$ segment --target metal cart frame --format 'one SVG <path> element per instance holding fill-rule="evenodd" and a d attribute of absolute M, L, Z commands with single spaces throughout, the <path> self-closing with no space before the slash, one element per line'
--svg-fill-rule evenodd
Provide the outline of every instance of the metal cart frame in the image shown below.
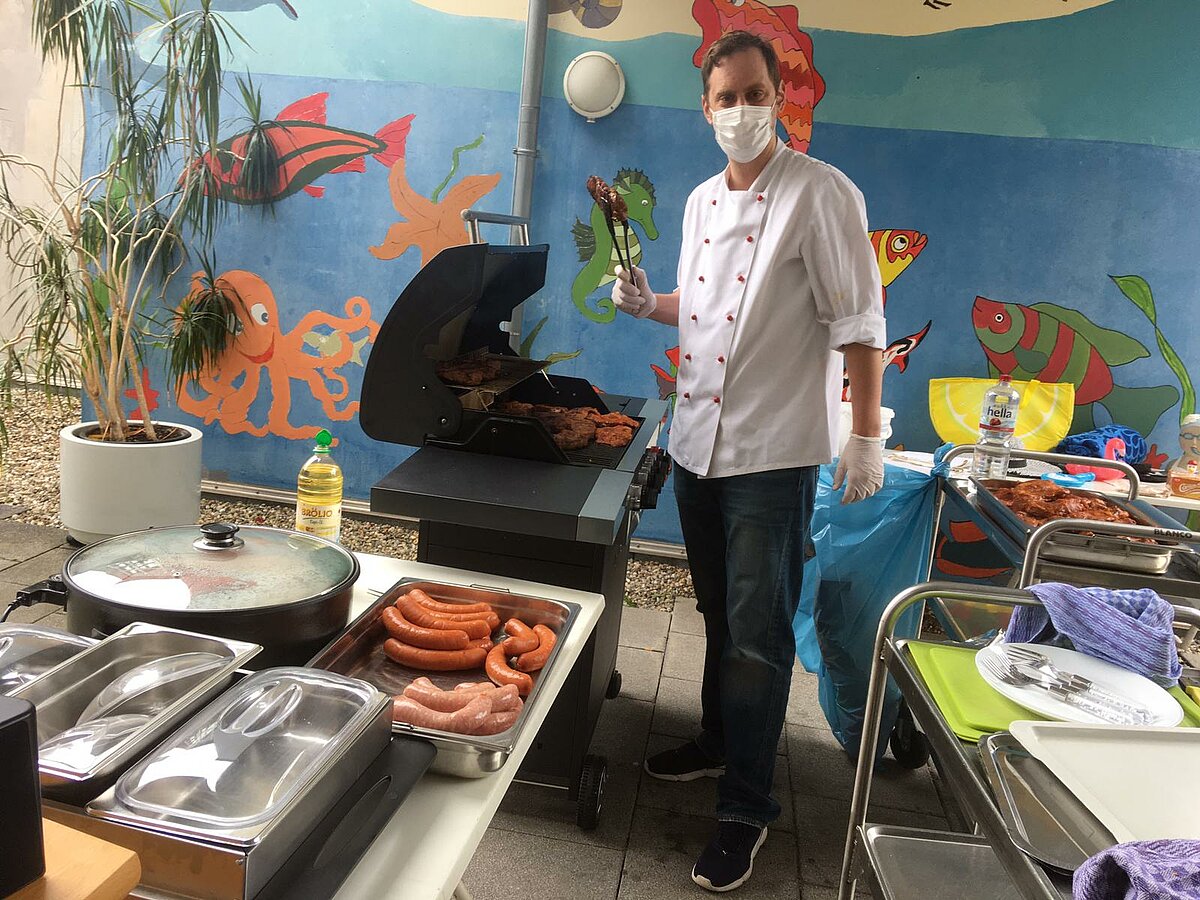
<path fill-rule="evenodd" d="M 1011 839 L 979 764 L 975 745 L 961 741 L 950 728 L 906 650 L 907 640 L 895 640 L 894 631 L 902 614 L 914 604 L 939 598 L 1012 607 L 1041 605 L 1036 596 L 1022 588 L 979 588 L 947 582 L 927 582 L 900 593 L 887 606 L 878 625 L 866 705 L 862 747 L 874 747 L 879 737 L 886 679 L 890 671 L 913 715 L 923 728 L 943 777 L 949 782 L 965 812 L 975 820 L 977 832 L 989 842 L 998 860 L 1019 892 L 1030 900 L 1054 900 L 1071 895 L 1069 879 L 1055 875 L 1018 849 Z M 1179 529 L 1155 528 L 1080 520 L 1058 520 L 1039 527 L 1030 538 L 1021 568 L 1020 585 L 1032 584 L 1039 571 L 1039 556 L 1048 538 L 1063 531 L 1090 531 L 1107 535 L 1166 539 L 1200 546 L 1200 533 Z M 873 755 L 862 753 L 858 759 L 839 884 L 839 900 L 852 898 L 857 877 L 854 873 L 855 853 L 864 839 L 874 764 Z M 1193 629 L 1200 626 L 1200 609 L 1174 605 L 1176 621 Z M 954 448 L 959 456 L 973 448 Z M 1038 453 L 1037 458 L 1058 455 Z"/>

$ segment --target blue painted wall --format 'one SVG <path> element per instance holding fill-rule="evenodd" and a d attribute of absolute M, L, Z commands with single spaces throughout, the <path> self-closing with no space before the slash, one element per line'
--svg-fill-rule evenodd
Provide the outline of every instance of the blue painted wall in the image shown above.
<path fill-rule="evenodd" d="M 816 63 L 829 88 L 817 111 L 811 152 L 849 173 L 867 197 L 871 228 L 913 228 L 929 235 L 928 247 L 888 290 L 888 319 L 892 339 L 934 324 L 904 373 L 888 369 L 884 401 L 898 411 L 893 441 L 924 450 L 937 443 L 927 412 L 928 377 L 986 374 L 986 362 L 970 323 L 974 296 L 1027 304 L 1047 301 L 1082 311 L 1100 326 L 1128 332 L 1152 354 L 1113 372 L 1121 386 L 1179 384 L 1157 350 L 1152 326 L 1109 280 L 1109 274 L 1142 274 L 1154 288 L 1162 328 L 1189 366 L 1200 360 L 1200 335 L 1190 322 L 1200 278 L 1194 263 L 1200 240 L 1200 133 L 1193 102 L 1200 89 L 1200 61 L 1192 48 L 1200 13 L 1188 0 L 1120 1 L 1060 19 L 914 38 L 813 32 Z M 533 240 L 552 244 L 547 286 L 526 308 L 526 323 L 550 316 L 533 353 L 584 351 L 555 370 L 584 377 L 606 390 L 655 397 L 658 389 L 651 367 L 677 342 L 672 329 L 652 323 L 590 323 L 573 307 L 569 289 L 580 267 L 570 226 L 590 210 L 583 182 L 591 172 L 611 180 L 620 167 L 642 168 L 656 185 L 658 241 L 643 241 L 651 284 L 662 291 L 673 289 L 683 201 L 694 186 L 724 165 L 707 125 L 695 107 L 700 80 L 691 60 L 697 39 L 668 34 L 623 44 L 606 44 L 551 32 L 535 197 Z M 408 180 L 426 196 L 447 175 L 452 149 L 485 134 L 483 146 L 463 154 L 458 175 L 502 173 L 500 184 L 479 206 L 508 211 L 523 28 L 519 23 L 442 15 L 406 0 L 300 6 L 296 22 L 267 5 L 234 19 L 255 52 L 240 51 L 230 70 L 253 70 L 270 111 L 317 92 L 328 91 L 328 124 L 370 133 L 400 116 L 416 114 L 407 146 Z M 368 159 L 365 172 L 325 176 L 323 197 L 291 196 L 265 218 L 250 208 L 233 217 L 219 235 L 218 268 L 251 270 L 267 280 L 277 297 L 284 331 L 315 307 L 339 314 L 347 297 L 364 296 L 378 321 L 420 266 L 417 251 L 383 262 L 367 252 L 397 218 L 387 191 L 387 169 Z M 214 423 L 206 427 L 206 464 L 212 477 L 287 488 L 307 453 L 307 441 L 230 434 Z M 569 58 L 594 47 L 616 55 L 630 78 L 625 104 L 609 118 L 588 126 L 561 100 L 561 75 Z M 407 455 L 405 448 L 372 442 L 352 423 L 334 425 L 350 496 L 365 497 L 371 484 Z M 641 537 L 680 540 L 673 504 L 665 494 L 663 508 L 643 519 Z M 292 424 L 327 425 L 319 404 L 301 389 L 293 390 Z M 1173 447 L 1179 408 L 1163 414 L 1152 437 L 1163 449 Z M 262 419 L 273 397 L 264 388 L 249 418 Z M 362 368 L 343 367 L 356 397 Z M 163 415 L 196 421 L 168 406 Z"/>

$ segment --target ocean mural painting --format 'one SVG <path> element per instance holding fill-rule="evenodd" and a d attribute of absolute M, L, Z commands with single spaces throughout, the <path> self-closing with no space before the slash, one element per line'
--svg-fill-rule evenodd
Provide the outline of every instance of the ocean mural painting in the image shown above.
<path fill-rule="evenodd" d="M 553 0 L 530 236 L 550 247 L 546 286 L 526 303 L 521 351 L 609 392 L 671 398 L 678 365 L 678 336 L 668 326 L 617 315 L 608 298 L 616 256 L 583 186 L 590 173 L 612 180 L 630 204 L 630 251 L 659 292 L 675 289 L 683 206 L 691 190 L 725 164 L 699 109 L 701 53 L 727 27 L 748 27 L 772 42 L 781 56 L 786 89 L 780 139 L 846 171 L 864 193 L 884 289 L 889 335 L 883 402 L 896 411 L 892 442 L 928 450 L 938 442 L 928 415 L 928 378 L 999 374 L 1069 381 L 1076 385 L 1076 427 L 1118 420 L 1144 431 L 1155 449 L 1174 447 L 1177 424 L 1197 403 L 1189 372 L 1200 360 L 1200 331 L 1190 325 L 1200 274 L 1192 262 L 1200 234 L 1200 130 L 1189 104 L 1200 91 L 1200 60 L 1191 46 L 1200 18 L 1194 0 L 1158 0 L 1150 16 L 1138 0 L 850 0 L 665 0 L 661 2 Z M 218 367 L 177 394 L 152 356 L 141 382 L 161 413 L 205 428 L 205 463 L 212 478 L 290 488 L 312 434 L 326 426 L 335 433 L 349 496 L 360 498 L 411 450 L 370 441 L 357 426 L 355 405 L 375 332 L 406 284 L 443 249 L 466 241 L 462 209 L 509 212 L 526 0 L 363 0 L 351 16 L 337 5 L 306 0 L 223 0 L 217 3 L 248 44 L 231 46 L 228 69 L 248 74 L 274 117 L 266 131 L 284 162 L 266 197 L 244 197 L 219 232 L 215 270 L 245 297 L 236 340 Z M 588 125 L 562 99 L 561 75 L 571 57 L 599 48 L 617 57 L 629 81 L 624 102 L 612 115 Z M 953 545 L 976 543 L 955 523 L 938 559 L 945 574 L 1001 574 L 995 560 L 954 555 Z M 680 534 L 669 490 L 643 520 L 638 536 L 678 542 Z M 222 190 L 231 190 L 242 125 L 229 123 L 226 155 L 210 161 Z M 1097 58 L 1139 59 L 1137 66 L 1097 67 Z M 484 239 L 507 241 L 507 229 L 495 229 Z"/>

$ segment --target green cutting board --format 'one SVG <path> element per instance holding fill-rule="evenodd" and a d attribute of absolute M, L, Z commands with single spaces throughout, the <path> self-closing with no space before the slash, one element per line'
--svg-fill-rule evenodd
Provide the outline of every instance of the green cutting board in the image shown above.
<path fill-rule="evenodd" d="M 1008 730 L 1013 721 L 1022 720 L 1047 721 L 1043 717 L 1007 699 L 990 686 L 979 673 L 975 663 L 977 649 L 955 645 L 916 641 L 908 641 L 907 648 L 936 703 L 953 731 L 960 738 L 974 742 L 988 734 Z M 1177 686 L 1168 692 L 1183 706 L 1184 718 L 1179 727 L 1200 727 L 1200 708 Z"/>
<path fill-rule="evenodd" d="M 976 742 L 985 735 L 1007 730 L 1012 722 L 1018 720 L 1047 720 L 1042 717 L 1007 699 L 985 682 L 975 665 L 976 648 L 918 641 L 909 641 L 906 646 L 941 712 L 956 735 L 965 740 Z"/>

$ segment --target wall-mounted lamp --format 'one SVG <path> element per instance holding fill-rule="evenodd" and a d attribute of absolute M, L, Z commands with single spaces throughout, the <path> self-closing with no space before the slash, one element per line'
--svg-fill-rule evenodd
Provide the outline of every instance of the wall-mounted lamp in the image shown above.
<path fill-rule="evenodd" d="M 625 78 L 618 61 L 608 54 L 598 51 L 590 51 L 579 55 L 569 63 L 564 74 L 563 89 L 567 102 L 574 111 L 585 117 L 588 123 L 592 123 L 614 111 L 622 101 L 625 90 Z"/>

